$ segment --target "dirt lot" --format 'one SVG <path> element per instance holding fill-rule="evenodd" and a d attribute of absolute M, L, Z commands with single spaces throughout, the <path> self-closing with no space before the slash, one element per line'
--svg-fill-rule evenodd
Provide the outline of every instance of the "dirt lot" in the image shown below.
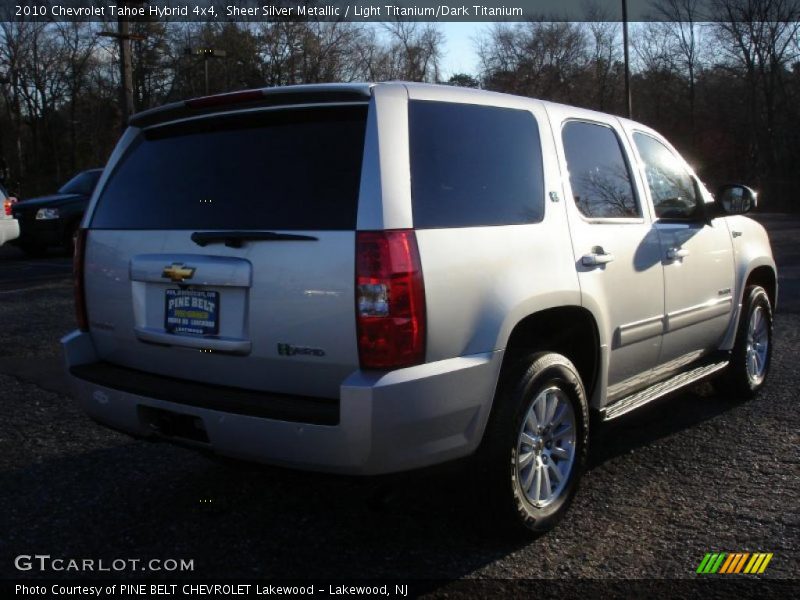
<path fill-rule="evenodd" d="M 32 285 L 6 285 L 0 289 L 0 401 L 3 413 L 0 431 L 0 577 L 18 577 L 12 558 L 20 554 L 46 553 L 53 556 L 107 558 L 193 558 L 196 577 L 267 577 L 372 578 L 457 580 L 463 578 L 691 578 L 706 551 L 775 553 L 764 578 L 800 578 L 800 412 L 798 406 L 800 335 L 800 219 L 775 215 L 762 218 L 770 229 L 781 272 L 779 309 L 776 320 L 773 372 L 764 394 L 754 401 L 738 404 L 716 395 L 708 385 L 652 405 L 595 433 L 592 463 L 566 521 L 551 533 L 524 545 L 499 539 L 466 491 L 469 473 L 457 468 L 382 481 L 321 476 L 219 461 L 171 445 L 134 440 L 94 424 L 73 406 L 63 380 L 58 338 L 73 327 L 71 284 L 60 270 Z M 20 258 L 4 250 L 0 254 L 0 272 Z"/>

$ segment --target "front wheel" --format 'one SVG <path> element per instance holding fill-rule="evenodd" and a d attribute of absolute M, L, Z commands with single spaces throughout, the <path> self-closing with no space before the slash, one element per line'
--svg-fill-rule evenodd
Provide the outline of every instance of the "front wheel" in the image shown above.
<path fill-rule="evenodd" d="M 575 367 L 566 357 L 555 353 L 537 353 L 519 363 L 507 373 L 502 382 L 496 400 L 495 412 L 488 426 L 481 452 L 486 483 L 501 521 L 520 533 L 539 533 L 552 529 L 566 511 L 574 495 L 588 456 L 588 406 L 583 385 Z"/>
<path fill-rule="evenodd" d="M 734 346 L 731 355 L 730 363 L 718 380 L 722 392 L 740 398 L 751 398 L 759 392 L 765 383 L 771 363 L 773 324 L 772 308 L 767 292 L 761 286 L 753 285 L 746 288 Z"/>

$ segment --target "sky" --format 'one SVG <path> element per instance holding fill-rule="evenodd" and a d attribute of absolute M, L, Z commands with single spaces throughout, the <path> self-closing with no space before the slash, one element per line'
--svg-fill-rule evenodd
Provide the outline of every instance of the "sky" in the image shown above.
<path fill-rule="evenodd" d="M 468 73 L 476 76 L 478 70 L 478 57 L 472 39 L 480 35 L 482 31 L 490 27 L 492 23 L 484 22 L 448 22 L 437 24 L 446 36 L 445 48 L 446 52 L 442 64 L 443 78 L 447 80 L 453 73 Z"/>
<path fill-rule="evenodd" d="M 474 39 L 480 37 L 496 23 L 490 22 L 437 22 L 437 27 L 445 34 L 445 52 L 442 62 L 442 79 L 445 80 L 455 73 L 465 73 L 475 76 L 479 74 L 479 60 L 475 47 Z M 632 22 L 630 26 L 631 41 L 640 33 L 642 23 Z M 631 59 L 635 69 L 636 63 L 636 56 L 631 47 Z M 618 30 L 616 35 L 621 48 L 621 30 Z"/>

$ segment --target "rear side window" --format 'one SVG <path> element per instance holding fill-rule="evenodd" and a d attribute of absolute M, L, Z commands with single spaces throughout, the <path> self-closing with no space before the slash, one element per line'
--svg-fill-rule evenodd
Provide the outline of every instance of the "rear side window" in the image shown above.
<path fill-rule="evenodd" d="M 413 218 L 416 228 L 443 228 L 534 223 L 542 220 L 544 209 L 543 171 L 539 131 L 535 118 L 529 111 L 475 105 L 421 101 L 411 101 L 409 107 L 410 149 Z"/>
<path fill-rule="evenodd" d="M 235 115 L 159 127 L 145 131 L 127 152 L 101 193 L 91 226 L 98 229 L 206 229 L 355 230 L 367 108 L 359 106 L 285 110 Z"/>
<path fill-rule="evenodd" d="M 562 138 L 572 192 L 576 206 L 583 215 L 589 218 L 622 218 L 641 217 L 641 211 L 636 201 L 628 165 L 617 135 L 610 127 L 595 123 L 573 121 L 565 124 L 562 130 Z"/>

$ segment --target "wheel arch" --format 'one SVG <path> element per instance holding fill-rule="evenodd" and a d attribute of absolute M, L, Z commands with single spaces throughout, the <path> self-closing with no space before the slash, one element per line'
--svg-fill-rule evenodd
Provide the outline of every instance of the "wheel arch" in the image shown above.
<path fill-rule="evenodd" d="M 501 379 L 520 357 L 538 351 L 551 351 L 564 355 L 574 364 L 580 375 L 586 391 L 587 398 L 593 398 L 595 388 L 599 385 L 602 361 L 601 342 L 597 321 L 592 313 L 585 307 L 574 305 L 568 305 L 544 309 L 528 315 L 518 321 L 510 331 L 505 346 L 505 352 L 500 372 Z"/>
<path fill-rule="evenodd" d="M 773 311 L 775 310 L 777 299 L 777 274 L 772 266 L 766 265 L 761 265 L 750 270 L 746 277 L 744 286 L 742 288 L 740 296 L 740 303 L 743 299 L 743 295 L 746 288 L 752 285 L 758 285 L 764 288 L 767 293 Z"/>
<path fill-rule="evenodd" d="M 744 294 L 747 288 L 752 285 L 759 285 L 764 288 L 768 296 L 773 312 L 776 308 L 778 289 L 777 274 L 774 262 L 769 258 L 765 257 L 760 260 L 755 260 L 750 263 L 749 268 L 741 277 L 737 292 L 737 303 L 734 308 L 728 329 L 720 346 L 721 350 L 731 350 L 734 344 L 744 300 Z"/>

